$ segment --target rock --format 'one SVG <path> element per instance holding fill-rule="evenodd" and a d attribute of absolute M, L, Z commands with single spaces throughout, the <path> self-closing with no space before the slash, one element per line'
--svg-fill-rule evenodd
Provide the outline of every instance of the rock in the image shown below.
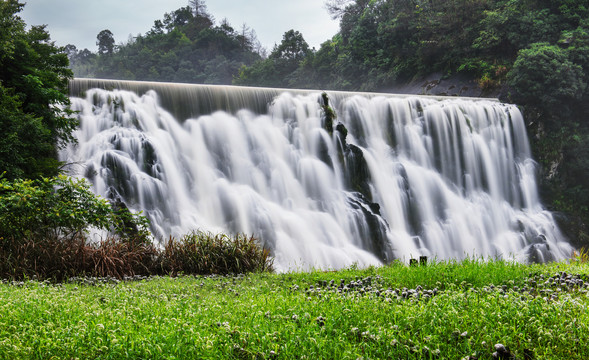
<path fill-rule="evenodd" d="M 508 351 L 504 345 L 500 343 L 498 343 L 494 345 L 495 350 L 499 353 L 501 354 L 508 353 Z"/>
<path fill-rule="evenodd" d="M 502 343 L 498 343 L 494 345 L 495 350 L 496 350 L 493 354 L 493 358 L 502 359 L 508 359 L 512 357 L 510 352 Z"/>
<path fill-rule="evenodd" d="M 322 96 L 322 106 L 321 104 L 324 114 L 324 127 L 327 132 L 331 135 L 333 132 L 333 121 L 336 117 L 334 110 L 330 107 L 329 103 L 329 99 L 327 93 L 323 92 L 321 96 Z"/>

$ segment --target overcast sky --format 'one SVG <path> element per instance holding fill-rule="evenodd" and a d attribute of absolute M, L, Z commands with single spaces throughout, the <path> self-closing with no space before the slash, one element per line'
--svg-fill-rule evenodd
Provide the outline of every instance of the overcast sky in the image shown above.
<path fill-rule="evenodd" d="M 101 30 L 108 29 L 113 33 L 116 43 L 126 42 L 130 35 L 144 34 L 152 27 L 155 20 L 163 18 L 164 13 L 173 11 L 188 4 L 188 0 L 22 0 L 27 3 L 20 15 L 28 25 L 39 25 L 46 24 L 52 39 L 60 46 L 72 43 L 79 49 L 87 48 L 96 53 L 96 36 Z M 238 31 L 244 23 L 255 31 L 259 40 L 270 52 L 274 44 L 279 44 L 284 33 L 291 29 L 300 31 L 310 46 L 318 49 L 320 44 L 335 35 L 338 30 L 338 21 L 332 20 L 324 7 L 324 0 L 205 0 L 208 11 L 215 19 L 217 25 L 224 17 Z"/>

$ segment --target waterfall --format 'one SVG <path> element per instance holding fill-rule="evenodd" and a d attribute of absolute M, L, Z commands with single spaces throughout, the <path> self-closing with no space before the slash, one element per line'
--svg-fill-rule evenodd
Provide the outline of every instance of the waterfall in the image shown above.
<path fill-rule="evenodd" d="M 340 268 L 356 264 L 363 266 L 424 255 L 441 259 L 479 256 L 517 259 L 521 261 L 548 261 L 568 258 L 573 250 L 563 238 L 550 213 L 542 208 L 537 192 L 534 170 L 523 119 L 517 107 L 492 100 L 336 92 L 327 92 L 336 115 L 333 132 L 326 126 L 321 92 L 313 91 L 76 79 L 70 84 L 72 109 L 78 111 L 77 141 L 59 154 L 77 176 L 87 177 L 96 193 L 108 198 L 121 198 L 132 211 L 141 211 L 149 218 L 155 239 L 181 235 L 197 229 L 230 233 L 242 232 L 256 236 L 274 255 L 277 270 L 309 268 Z"/>

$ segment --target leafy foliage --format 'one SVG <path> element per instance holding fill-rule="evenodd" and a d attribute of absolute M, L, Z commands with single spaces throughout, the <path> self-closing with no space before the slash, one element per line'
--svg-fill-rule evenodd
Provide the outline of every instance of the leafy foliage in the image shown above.
<path fill-rule="evenodd" d="M 568 54 L 563 48 L 545 43 L 532 44 L 530 48 L 521 50 L 509 74 L 509 83 L 514 92 L 512 99 L 522 105 L 533 104 L 546 113 L 561 112 L 582 99 L 586 84 L 583 80 L 583 68 L 579 65 L 575 64 L 568 59 Z"/>
<path fill-rule="evenodd" d="M 68 81 L 73 74 L 68 68 L 68 57 L 50 41 L 50 37 L 43 26 L 34 26 L 27 31 L 23 20 L 16 15 L 25 6 L 15 0 L 9 0 L 0 2 L 0 90 L 0 130 L 2 134 L 0 141 L 0 171 L 4 171 L 6 178 L 51 176 L 57 174 L 59 166 L 56 156 L 56 148 L 72 140 L 72 132 L 76 124 L 69 111 L 64 109 L 69 105 L 68 90 Z"/>
<path fill-rule="evenodd" d="M 114 50 L 114 46 L 115 42 L 113 34 L 110 30 L 106 29 L 100 32 L 97 36 L 97 40 L 96 44 L 98 47 L 98 53 L 102 55 L 107 54 L 112 54 Z"/>
<path fill-rule="evenodd" d="M 294 30 L 290 30 L 284 33 L 282 42 L 273 49 L 268 59 L 262 60 L 249 67 L 241 67 L 239 77 L 234 80 L 234 84 L 254 85 L 258 86 L 277 87 L 297 87 L 300 81 L 298 76 L 302 71 L 298 69 L 303 62 L 311 53 L 308 43 L 304 39 L 300 32 Z"/>
<path fill-rule="evenodd" d="M 107 200 L 93 194 L 84 179 L 75 180 L 65 176 L 61 175 L 54 178 L 43 178 L 36 180 L 14 180 L 0 179 L 0 239 L 53 238 L 74 238 L 86 232 L 90 227 L 117 232 L 126 235 L 130 235 L 129 227 L 135 229 L 134 234 L 139 238 L 148 239 L 147 219 L 138 215 L 132 215 L 126 210 L 115 210 Z"/>
<path fill-rule="evenodd" d="M 297 68 L 267 59 L 241 70 L 235 83 L 254 85 L 275 84 L 280 87 L 330 88 L 340 89 L 378 91 L 419 76 L 437 72 L 444 74 L 464 73 L 480 78 L 479 84 L 489 90 L 504 84 L 505 78 L 520 50 L 528 48 L 535 43 L 545 42 L 554 46 L 564 34 L 575 32 L 579 38 L 589 13 L 589 5 L 583 0 L 546 1 L 540 0 L 521 1 L 509 0 L 457 0 L 441 1 L 395 0 L 374 1 L 366 0 L 327 0 L 326 5 L 333 16 L 340 19 L 340 31 L 329 41 L 324 42 L 319 50 L 309 52 L 304 61 L 300 58 Z"/>

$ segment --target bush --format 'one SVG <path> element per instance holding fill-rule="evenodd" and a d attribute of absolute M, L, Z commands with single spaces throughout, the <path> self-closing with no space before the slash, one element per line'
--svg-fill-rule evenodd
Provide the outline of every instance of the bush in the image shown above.
<path fill-rule="evenodd" d="M 232 237 L 224 234 L 214 234 L 206 232 L 198 231 L 184 236 L 179 240 L 172 238 L 166 243 L 162 258 L 162 269 L 166 273 L 175 275 L 179 273 L 204 275 L 213 274 L 236 274 L 240 273 L 270 271 L 272 267 L 273 260 L 270 258 L 268 250 L 260 248 L 255 237 L 249 237 L 244 234 L 238 234 Z"/>
<path fill-rule="evenodd" d="M 111 205 L 107 200 L 93 194 L 85 180 L 61 176 L 54 178 L 42 178 L 38 180 L 14 180 L 0 179 L 0 276 L 4 278 L 47 278 L 59 281 L 75 276 L 111 277 L 120 278 L 137 275 L 188 274 L 222 274 L 271 271 L 272 261 L 267 250 L 260 248 L 255 238 L 240 234 L 231 237 L 227 235 L 196 232 L 186 235 L 179 240 L 172 238 L 160 249 L 152 243 L 146 218 L 140 215 L 131 214 L 125 205 L 119 201 Z M 110 231 L 110 236 L 100 241 L 90 241 L 87 234 L 90 227 Z"/>
<path fill-rule="evenodd" d="M 10 239 L 77 238 L 91 227 L 116 232 L 125 236 L 131 236 L 135 239 L 146 240 L 149 233 L 147 219 L 139 215 L 132 215 L 126 207 L 114 209 L 106 199 L 97 196 L 90 191 L 89 186 L 84 179 L 74 179 L 64 176 L 59 176 L 54 178 L 42 178 L 38 180 L 14 180 L 0 179 L 0 241 Z"/>
<path fill-rule="evenodd" d="M 164 248 L 159 248 L 152 243 L 114 236 L 109 237 L 101 241 L 89 241 L 85 234 L 81 233 L 65 238 L 53 234 L 45 237 L 7 238 L 0 243 L 0 278 L 9 279 L 51 279 L 55 281 L 63 281 L 73 277 L 110 277 L 119 279 L 136 276 L 167 275 L 176 276 L 180 274 L 203 275 L 217 274 L 222 275 L 255 272 L 272 271 L 272 259 L 266 249 L 260 248 L 255 238 L 240 234 L 231 237 L 224 234 L 212 234 L 199 231 L 186 235 L 179 239 L 172 238 L 166 243 Z"/>
<path fill-rule="evenodd" d="M 272 259 L 266 249 L 260 248 L 255 238 L 240 234 L 231 237 L 224 234 L 212 234 L 199 231 L 186 235 L 179 239 L 171 238 L 162 249 L 150 242 L 111 235 L 103 241 L 89 241 L 86 235 L 82 233 L 65 238 L 53 234 L 45 237 L 7 238 L 0 243 L 0 278 L 9 279 L 51 279 L 55 281 L 63 281 L 73 277 L 110 277 L 119 279 L 136 276 L 167 275 L 176 276 L 180 274 L 203 275 L 217 274 L 222 275 L 255 272 L 272 271 Z"/>

